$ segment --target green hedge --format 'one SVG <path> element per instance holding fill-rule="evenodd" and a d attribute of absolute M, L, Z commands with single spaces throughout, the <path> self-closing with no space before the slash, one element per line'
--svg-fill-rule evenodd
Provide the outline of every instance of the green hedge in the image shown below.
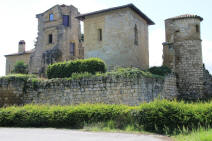
<path fill-rule="evenodd" d="M 97 73 L 95 72 L 105 73 L 106 71 L 106 66 L 102 59 L 96 58 L 90 58 L 88 59 L 80 59 L 72 61 L 58 63 L 52 64 L 54 65 L 49 65 L 47 71 L 47 75 L 49 79 L 54 78 L 62 78 L 71 77 L 73 73 L 82 73 L 87 72 L 93 74 Z"/>
<path fill-rule="evenodd" d="M 13 81 L 16 80 L 27 81 L 29 79 L 36 79 L 37 77 L 37 76 L 30 74 L 11 74 L 9 75 L 8 75 L 0 77 L 0 81 L 3 80 Z"/>
<path fill-rule="evenodd" d="M 153 74 L 158 75 L 164 76 L 170 73 L 171 73 L 171 69 L 166 66 L 154 67 L 156 66 L 149 68 L 148 71 Z"/>
<path fill-rule="evenodd" d="M 74 106 L 47 106 L 29 105 L 22 107 L 16 107 L 0 108 L 0 126 L 25 127 L 61 127 L 78 128 L 82 128 L 85 124 L 90 123 L 113 121 L 115 124 L 116 128 L 123 128 L 129 125 L 149 131 L 160 133 L 170 133 L 168 134 L 178 133 L 184 129 L 195 129 L 201 127 L 212 127 L 212 102 L 208 103 L 197 103 L 185 104 L 184 102 L 180 102 L 163 100 L 149 103 L 145 103 L 141 105 L 136 107 L 132 107 L 120 105 L 109 105 L 97 104 L 93 105 L 89 104 Z"/>

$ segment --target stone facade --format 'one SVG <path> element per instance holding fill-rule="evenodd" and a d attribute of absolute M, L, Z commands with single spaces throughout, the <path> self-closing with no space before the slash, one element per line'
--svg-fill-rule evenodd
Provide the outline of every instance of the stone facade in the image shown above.
<path fill-rule="evenodd" d="M 96 103 L 115 104 L 138 105 L 144 102 L 152 101 L 157 98 L 165 98 L 172 99 L 176 97 L 177 93 L 176 85 L 175 81 L 176 79 L 174 75 L 168 75 L 165 79 L 157 78 L 150 78 L 142 77 L 133 79 L 125 78 L 101 77 L 77 80 L 69 80 L 59 79 L 37 82 L 33 82 L 29 80 L 27 82 L 22 80 L 10 80 L 2 78 L 0 80 L 0 106 L 29 104 L 32 103 L 39 104 L 68 105 L 84 103 Z"/>
<path fill-rule="evenodd" d="M 84 23 L 84 41 L 83 45 L 85 49 L 85 58 L 96 57 L 103 59 L 109 66 L 125 66 L 129 67 L 132 66 L 144 69 L 147 69 L 149 66 L 149 59 L 148 36 L 148 25 L 155 24 L 151 21 L 148 21 L 146 16 L 141 16 L 141 14 L 135 11 L 134 7 L 130 7 L 133 5 L 125 5 L 127 6 L 118 7 L 85 14 L 78 16 Z"/>
<path fill-rule="evenodd" d="M 57 5 L 41 14 L 39 14 L 36 16 L 38 19 L 38 36 L 35 48 L 35 52 L 32 55 L 30 61 L 30 73 L 35 74 L 44 74 L 48 65 L 59 61 L 63 61 L 75 59 L 79 58 L 83 58 L 83 54 L 80 54 L 79 49 L 80 51 L 80 44 L 79 42 L 81 34 L 80 31 L 80 21 L 75 18 L 79 14 L 78 9 L 71 5 L 72 6 L 61 5 Z"/>
<path fill-rule="evenodd" d="M 211 100 L 212 96 L 212 76 L 209 72 L 204 66 L 203 68 L 203 72 L 204 80 L 203 78 L 204 82 L 203 84 L 204 88 L 204 99 L 207 100 Z"/>
<path fill-rule="evenodd" d="M 163 56 L 164 61 L 163 65 L 170 67 L 177 77 L 177 84 L 180 95 L 181 94 L 179 98 L 191 100 L 201 98 L 203 94 L 203 71 L 202 50 L 200 34 L 200 23 L 203 19 L 201 17 L 194 15 L 184 15 L 182 16 L 176 17 L 165 20 L 166 30 L 166 43 L 164 43 Z"/>
<path fill-rule="evenodd" d="M 30 56 L 32 54 L 33 50 L 27 51 L 25 51 L 25 41 L 22 40 L 19 42 L 18 53 L 11 54 L 7 55 L 5 55 L 6 59 L 6 75 L 10 74 L 13 70 L 14 69 L 14 65 L 15 65 L 17 61 L 22 61 L 26 64 L 29 64 Z"/>

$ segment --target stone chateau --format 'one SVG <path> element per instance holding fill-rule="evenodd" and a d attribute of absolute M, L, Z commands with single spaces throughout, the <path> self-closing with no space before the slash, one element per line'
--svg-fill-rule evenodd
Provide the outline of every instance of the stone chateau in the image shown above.
<path fill-rule="evenodd" d="M 45 76 L 45 72 L 48 65 L 57 62 L 83 58 L 98 57 L 104 60 L 109 67 L 112 66 L 137 67 L 143 69 L 149 68 L 149 52 L 148 25 L 154 25 L 154 22 L 132 4 L 111 8 L 84 14 L 80 14 L 77 8 L 73 6 L 61 5 L 57 5 L 42 13 L 37 15 L 38 21 L 38 35 L 35 47 L 32 51 L 25 51 L 25 43 L 22 39 L 19 43 L 19 52 L 14 54 L 6 55 L 6 74 L 10 74 L 17 60 L 21 60 L 29 65 L 29 73 L 41 76 Z M 163 65 L 165 65 L 172 69 L 175 77 L 172 82 L 172 88 L 176 85 L 178 92 L 182 94 L 182 97 L 187 96 L 191 94 L 197 97 L 201 97 L 205 90 L 204 88 L 205 80 L 202 57 L 202 50 L 200 32 L 200 24 L 203 19 L 201 16 L 186 14 L 165 20 L 166 34 L 166 42 L 163 43 Z M 84 35 L 81 34 L 80 21 L 84 21 Z"/>

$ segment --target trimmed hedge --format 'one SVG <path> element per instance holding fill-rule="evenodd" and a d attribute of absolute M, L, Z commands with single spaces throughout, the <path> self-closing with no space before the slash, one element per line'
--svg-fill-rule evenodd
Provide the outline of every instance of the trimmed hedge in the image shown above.
<path fill-rule="evenodd" d="M 148 69 L 149 72 L 156 75 L 164 76 L 170 73 L 171 73 L 171 69 L 166 66 L 162 66 L 158 67 L 152 67 Z"/>
<path fill-rule="evenodd" d="M 61 127 L 78 128 L 82 128 L 86 124 L 111 121 L 115 122 L 115 127 L 121 129 L 128 125 L 132 125 L 140 129 L 142 128 L 147 131 L 155 132 L 160 133 L 169 133 L 167 134 L 180 133 L 184 129 L 192 130 L 201 127 L 212 127 L 212 102 L 208 103 L 197 103 L 185 104 L 184 102 L 180 102 L 163 100 L 159 100 L 149 103 L 145 103 L 137 107 L 133 107 L 121 105 L 87 104 L 75 106 L 49 106 L 27 105 L 23 107 L 16 107 L 0 108 L 0 126 L 21 127 Z"/>
<path fill-rule="evenodd" d="M 37 76 L 30 74 L 12 74 L 8 75 L 0 77 L 0 82 L 2 80 L 6 80 L 11 81 L 16 80 L 27 81 L 29 79 L 36 79 L 37 77 Z"/>
<path fill-rule="evenodd" d="M 49 65 L 47 71 L 47 75 L 49 79 L 54 78 L 64 78 L 71 77 L 73 73 L 82 73 L 87 72 L 93 74 L 98 73 L 96 72 L 105 73 L 106 71 L 106 66 L 103 60 L 102 60 L 98 58 L 90 58 L 88 59 L 80 59 L 72 61 L 58 63 L 52 64 L 54 65 Z"/>

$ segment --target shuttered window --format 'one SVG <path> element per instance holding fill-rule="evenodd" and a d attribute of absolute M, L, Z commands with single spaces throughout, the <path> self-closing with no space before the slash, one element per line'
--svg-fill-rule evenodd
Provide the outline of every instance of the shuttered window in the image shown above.
<path fill-rule="evenodd" d="M 75 56 L 75 43 L 70 43 L 70 54 L 73 56 Z"/>
<path fill-rule="evenodd" d="M 67 27 L 69 26 L 69 16 L 67 15 L 63 15 L 63 25 Z"/>

